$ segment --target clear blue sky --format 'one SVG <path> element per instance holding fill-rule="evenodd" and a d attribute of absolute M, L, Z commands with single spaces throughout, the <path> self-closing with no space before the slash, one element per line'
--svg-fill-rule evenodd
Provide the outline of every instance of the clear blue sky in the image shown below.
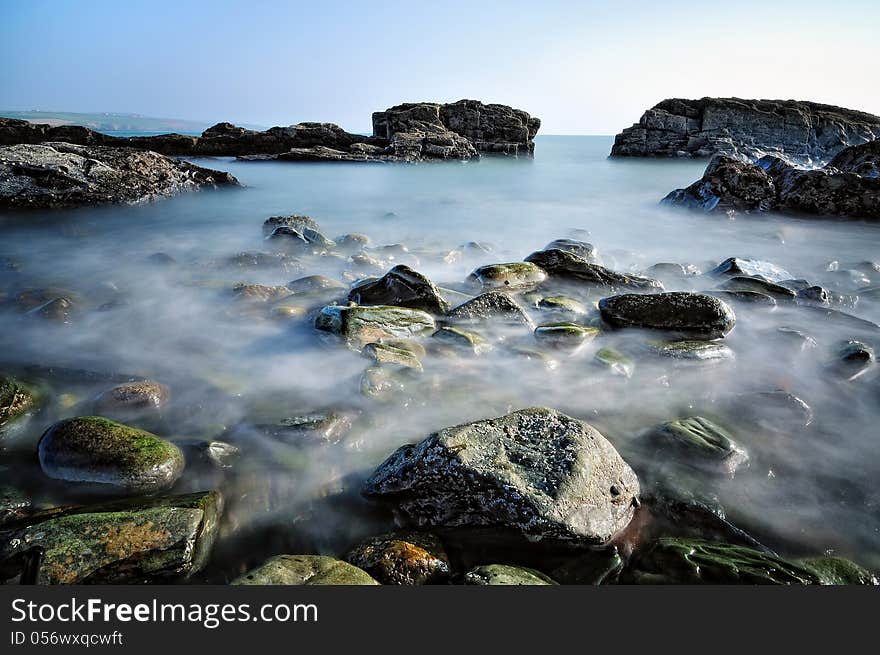
<path fill-rule="evenodd" d="M 518 0 L 370 1 L 312 0 L 308 2 L 143 0 L 0 0 L 0 109 L 132 112 L 153 116 L 285 125 L 305 120 L 334 121 L 353 131 L 369 130 L 371 112 L 407 100 L 449 101 L 467 97 L 515 105 L 543 118 L 545 134 L 611 134 L 636 121 L 643 110 L 666 97 L 736 96 L 810 99 L 880 113 L 880 0 L 727 2 L 666 0 L 662 2 Z"/>

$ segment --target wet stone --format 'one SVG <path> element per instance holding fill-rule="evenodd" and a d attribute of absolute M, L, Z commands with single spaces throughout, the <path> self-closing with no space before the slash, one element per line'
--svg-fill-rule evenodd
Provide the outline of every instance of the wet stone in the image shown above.
<path fill-rule="evenodd" d="M 823 585 L 866 585 L 877 586 L 880 582 L 876 575 L 851 561 L 843 558 L 830 556 L 803 559 L 798 563 L 815 572 Z"/>
<path fill-rule="evenodd" d="M 537 340 L 554 348 L 569 349 L 576 349 L 595 338 L 600 333 L 599 329 L 568 322 L 561 322 L 541 325 L 536 328 L 534 333 Z"/>
<path fill-rule="evenodd" d="M 263 224 L 263 232 L 266 236 L 270 235 L 279 227 L 291 227 L 300 231 L 304 229 L 320 230 L 320 226 L 315 220 L 308 216 L 295 214 L 287 216 L 276 216 L 266 219 Z"/>
<path fill-rule="evenodd" d="M 30 496 L 22 490 L 5 484 L 0 486 L 0 526 L 11 521 L 19 519 L 23 517 L 31 511 L 32 503 Z M 0 475 L 5 475 L 7 471 L 0 469 Z"/>
<path fill-rule="evenodd" d="M 495 264 L 482 266 L 474 270 L 469 277 L 469 281 L 482 286 L 485 291 L 497 288 L 506 288 L 517 289 L 535 286 L 546 280 L 547 276 L 545 272 L 534 264 L 527 262 L 514 262 L 510 263 Z"/>
<path fill-rule="evenodd" d="M 564 250 L 552 249 L 533 253 L 527 257 L 525 261 L 533 263 L 540 267 L 551 277 L 574 281 L 598 287 L 605 287 L 611 289 L 653 291 L 659 291 L 663 289 L 663 285 L 659 281 L 632 275 L 621 274 L 593 263 Z"/>
<path fill-rule="evenodd" d="M 711 362 L 726 361 L 734 359 L 734 354 L 730 347 L 718 341 L 686 340 L 662 341 L 649 343 L 649 348 L 657 355 L 677 360 L 703 362 Z"/>
<path fill-rule="evenodd" d="M 315 320 L 315 327 L 319 330 L 334 333 L 346 339 L 353 347 L 360 348 L 368 343 L 381 341 L 388 338 L 415 336 L 434 329 L 435 323 L 431 315 L 421 310 L 400 307 L 386 306 L 327 306 L 322 309 Z"/>
<path fill-rule="evenodd" d="M 724 336 L 735 326 L 736 318 L 732 309 L 718 298 L 704 294 L 683 292 L 671 292 L 655 294 L 627 294 L 603 298 L 598 304 L 603 321 L 616 328 L 639 328 L 671 332 L 693 339 L 716 339 Z"/>
<path fill-rule="evenodd" d="M 382 402 L 389 402 L 402 397 L 406 389 L 406 383 L 410 380 L 403 375 L 403 370 L 392 370 L 386 367 L 374 366 L 365 370 L 360 379 L 360 393 L 370 399 Z"/>
<path fill-rule="evenodd" d="M 469 352 L 475 355 L 481 355 L 493 349 L 492 344 L 488 342 L 485 338 L 475 332 L 452 326 L 443 326 L 432 335 L 432 338 L 458 352 Z"/>
<path fill-rule="evenodd" d="M 339 443 L 351 431 L 353 424 L 352 414 L 341 411 L 327 410 L 297 414 L 285 417 L 272 424 L 264 423 L 255 426 L 263 434 L 273 439 L 290 445 L 307 446 Z"/>
<path fill-rule="evenodd" d="M 722 299 L 722 300 L 745 304 L 760 305 L 773 308 L 777 306 L 777 300 L 773 297 L 762 292 L 747 290 L 715 290 L 708 293 Z"/>
<path fill-rule="evenodd" d="M 359 568 L 341 560 L 332 557 L 312 555 L 279 555 L 269 559 L 265 563 L 236 579 L 230 584 L 237 585 L 310 585 L 314 586 L 329 585 L 375 585 L 380 584 L 366 572 Z"/>
<path fill-rule="evenodd" d="M 733 477 L 737 469 L 748 462 L 748 454 L 733 439 L 725 429 L 705 418 L 698 416 L 693 416 L 664 423 L 654 430 L 654 443 L 672 453 L 679 453 L 700 468 L 718 469 Z"/>
<path fill-rule="evenodd" d="M 491 291 L 480 295 L 456 307 L 448 312 L 446 319 L 450 321 L 472 324 L 489 323 L 511 324 L 524 326 L 531 330 L 535 329 L 534 324 L 522 306 L 508 294 L 500 291 Z"/>
<path fill-rule="evenodd" d="M 408 531 L 378 536 L 367 540 L 354 547 L 345 557 L 346 561 L 364 570 L 382 584 L 391 585 L 413 585 L 442 584 L 448 581 L 450 573 L 448 558 L 441 543 L 436 536 L 429 533 Z"/>
<path fill-rule="evenodd" d="M 379 365 L 404 367 L 418 371 L 423 371 L 422 365 L 418 358 L 409 350 L 396 347 L 392 345 L 381 343 L 370 343 L 363 348 L 362 353 Z"/>
<path fill-rule="evenodd" d="M 754 277 L 740 276 L 732 276 L 717 286 L 719 289 L 736 292 L 754 292 L 766 295 L 775 298 L 785 300 L 790 300 L 795 298 L 796 292 L 791 289 L 781 285 Z"/>
<path fill-rule="evenodd" d="M 554 585 L 558 584 L 549 577 L 538 571 L 531 568 L 500 564 L 491 564 L 476 567 L 466 573 L 463 580 L 465 585 L 499 585 L 512 586 L 535 585 Z"/>
<path fill-rule="evenodd" d="M 401 264 L 393 268 L 381 278 L 364 282 L 354 286 L 349 293 L 348 300 L 361 305 L 387 305 L 412 308 L 436 314 L 444 314 L 448 309 L 448 305 L 438 289 L 431 280 L 409 267 Z"/>
<path fill-rule="evenodd" d="M 596 263 L 598 253 L 595 247 L 590 243 L 580 240 L 568 238 L 561 238 L 548 243 L 542 250 L 559 250 L 571 253 L 589 262 Z"/>
<path fill-rule="evenodd" d="M 219 469 L 231 469 L 239 458 L 241 453 L 238 447 L 222 441 L 210 440 L 177 440 L 173 442 L 183 452 L 188 466 L 192 466 L 200 464 Z"/>
<path fill-rule="evenodd" d="M 328 291 L 342 291 L 347 290 L 347 286 L 338 281 L 323 275 L 310 275 L 292 281 L 287 284 L 287 289 L 294 294 L 301 294 L 318 293 Z"/>
<path fill-rule="evenodd" d="M 706 274 L 710 276 L 760 276 L 771 282 L 778 282 L 795 278 L 789 272 L 774 264 L 760 260 L 731 257 L 727 259 Z"/>
<path fill-rule="evenodd" d="M 168 387 L 151 379 L 137 382 L 126 383 L 115 386 L 96 397 L 93 404 L 93 410 L 95 414 L 126 420 L 142 416 L 157 415 L 166 407 L 170 400 L 171 393 Z"/>
<path fill-rule="evenodd" d="M 173 485 L 183 470 L 185 460 L 180 450 L 171 443 L 152 434 L 105 418 L 92 416 L 67 419 L 57 422 L 45 431 L 39 442 L 39 461 L 44 473 L 51 478 L 72 482 L 104 485 L 117 491 L 131 493 L 146 493 L 164 490 Z"/>
<path fill-rule="evenodd" d="M 41 401 L 41 394 L 32 386 L 17 379 L 0 374 L 0 433 L 7 426 L 20 419 L 38 407 Z"/>
<path fill-rule="evenodd" d="M 567 320 L 578 320 L 588 315 L 590 310 L 585 304 L 575 299 L 565 296 L 548 296 L 540 299 L 537 303 L 537 308 Z"/>
<path fill-rule="evenodd" d="M 848 340 L 840 344 L 837 349 L 837 368 L 840 375 L 851 381 L 865 374 L 875 362 L 875 353 L 872 347 L 860 341 L 852 340 Z"/>
<path fill-rule="evenodd" d="M 632 377 L 635 367 L 634 361 L 622 353 L 614 349 L 605 347 L 597 351 L 594 357 L 594 362 L 614 374 L 627 378 Z"/>
<path fill-rule="evenodd" d="M 285 286 L 270 286 L 258 284 L 235 284 L 232 290 L 235 298 L 246 302 L 267 302 L 280 300 L 291 295 L 291 291 Z"/>

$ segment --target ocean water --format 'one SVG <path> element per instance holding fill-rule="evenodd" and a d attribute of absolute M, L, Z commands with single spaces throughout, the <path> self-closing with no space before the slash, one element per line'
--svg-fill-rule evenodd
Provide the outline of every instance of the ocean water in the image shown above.
<path fill-rule="evenodd" d="M 846 295 L 880 280 L 826 270 L 833 260 L 843 269 L 880 257 L 880 225 L 811 218 L 713 216 L 659 207 L 663 195 L 700 177 L 705 161 L 608 160 L 610 137 L 539 137 L 534 160 L 484 157 L 480 162 L 407 165 L 239 162 L 224 157 L 193 160 L 201 165 L 232 172 L 245 188 L 192 193 L 147 204 L 0 215 L 0 364 L 48 387 L 53 401 L 39 414 L 4 439 L 3 446 L 23 464 L 8 474 L 46 506 L 81 498 L 43 479 L 31 455 L 42 431 L 58 418 L 85 413 L 90 399 L 119 379 L 148 376 L 173 390 L 170 407 L 147 427 L 170 439 L 219 439 L 237 444 L 243 453 L 232 472 L 185 471 L 176 489 L 221 488 L 227 496 L 227 517 L 212 567 L 221 579 L 278 552 L 339 552 L 354 539 L 389 528 L 388 518 L 357 500 L 358 483 L 393 449 L 442 427 L 539 404 L 555 407 L 598 426 L 646 481 L 666 474 L 647 434 L 659 423 L 684 416 L 707 416 L 724 426 L 751 457 L 732 479 L 704 473 L 676 477 L 676 484 L 723 507 L 728 520 L 783 553 L 795 556 L 832 552 L 880 567 L 880 494 L 877 490 L 880 382 L 873 370 L 853 381 L 841 380 L 833 365 L 837 344 L 849 338 L 878 346 L 878 330 L 791 304 L 773 307 L 736 303 L 737 327 L 725 338 L 736 359 L 712 366 L 675 364 L 638 354 L 654 336 L 631 331 L 605 333 L 576 353 L 522 354 L 537 347 L 531 333 L 489 332 L 495 351 L 480 358 L 427 355 L 423 372 L 385 402 L 361 394 L 361 378 L 369 360 L 314 331 L 311 315 L 280 321 L 270 316 L 270 305 L 247 306 L 231 295 L 235 282 L 282 285 L 304 275 L 325 274 L 347 283 L 363 275 L 344 257 L 300 257 L 297 265 L 251 268 L 228 263 L 240 252 L 273 251 L 261 228 L 267 216 L 307 213 L 330 239 L 350 231 L 368 235 L 384 268 L 406 262 L 445 288 L 459 289 L 471 270 L 483 264 L 520 260 L 557 237 L 576 237 L 594 243 L 606 267 L 637 273 L 658 262 L 689 264 L 704 272 L 731 255 L 772 261 L 792 274 Z M 349 416 L 354 426 L 340 444 L 306 448 L 278 442 L 252 426 L 331 409 Z M 51 288 L 75 301 L 69 324 L 45 321 L 18 312 L 14 300 L 23 290 Z M 633 377 L 615 376 L 594 363 L 595 352 L 604 345 L 633 353 Z M 667 289 L 710 290 L 719 280 L 698 275 L 664 282 Z M 843 312 L 880 323 L 880 302 L 864 297 Z M 812 408 L 812 421 L 779 393 L 795 394 Z M 294 298 L 287 302 L 312 313 L 320 303 Z M 799 330 L 813 341 L 795 340 L 780 327 Z M 175 261 L 162 266 L 149 259 L 163 252 Z M 582 299 L 593 302 L 603 295 L 583 291 Z M 460 248 L 472 241 L 485 249 Z"/>

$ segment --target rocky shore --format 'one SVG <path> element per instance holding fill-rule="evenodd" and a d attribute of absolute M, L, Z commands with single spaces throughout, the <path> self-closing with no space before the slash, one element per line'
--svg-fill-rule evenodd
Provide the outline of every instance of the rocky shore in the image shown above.
<path fill-rule="evenodd" d="M 35 144 L 47 142 L 64 142 L 79 145 L 136 148 L 174 156 L 235 156 L 247 160 L 273 159 L 295 161 L 412 161 L 436 159 L 476 159 L 483 153 L 495 153 L 515 156 L 531 156 L 534 151 L 534 138 L 540 126 L 540 120 L 521 110 L 498 104 L 486 104 L 471 99 L 451 103 L 412 103 L 399 105 L 373 114 L 373 136 L 351 134 L 333 123 L 307 122 L 284 127 L 274 127 L 264 131 L 249 130 L 227 123 L 219 123 L 206 130 L 199 137 L 174 134 L 139 137 L 114 137 L 76 126 L 49 126 L 0 117 L 0 145 Z"/>
<path fill-rule="evenodd" d="M 616 135 L 611 157 L 710 157 L 717 154 L 753 160 L 769 155 L 786 159 L 790 163 L 803 166 L 821 166 L 827 163 L 845 147 L 857 145 L 880 138 L 880 117 L 859 111 L 810 102 L 787 100 L 754 100 L 734 98 L 703 98 L 698 100 L 680 99 L 664 100 L 645 112 L 638 123 Z"/>

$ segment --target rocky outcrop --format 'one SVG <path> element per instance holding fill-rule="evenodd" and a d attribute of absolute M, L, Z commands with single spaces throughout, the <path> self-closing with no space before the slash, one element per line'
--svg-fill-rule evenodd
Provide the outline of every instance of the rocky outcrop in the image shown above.
<path fill-rule="evenodd" d="M 645 112 L 638 123 L 618 134 L 611 152 L 611 156 L 688 157 L 708 157 L 718 154 L 743 157 L 754 160 L 769 154 L 784 157 L 791 162 L 806 166 L 821 165 L 830 160 L 845 147 L 864 143 L 880 137 L 880 117 L 859 111 L 815 103 L 789 100 L 747 100 L 735 98 L 703 98 L 698 100 L 680 99 L 664 100 Z"/>
<path fill-rule="evenodd" d="M 0 148 L 0 208 L 46 208 L 109 203 L 136 203 L 204 187 L 237 186 L 239 182 L 228 173 L 213 170 L 144 150 L 53 142 L 34 145 L 14 145 Z"/>
<path fill-rule="evenodd" d="M 414 103 L 399 105 L 373 115 L 374 136 L 351 134 L 334 123 L 306 122 L 284 127 L 276 126 L 263 131 L 245 129 L 226 122 L 217 123 L 198 136 L 167 134 L 153 136 L 115 137 L 78 126 L 53 126 L 0 117 L 0 145 L 37 144 L 52 141 L 61 141 L 80 145 L 135 148 L 170 155 L 197 156 L 235 156 L 245 160 L 380 162 L 387 161 L 413 161 L 425 159 L 475 159 L 482 152 L 516 155 L 532 155 L 534 150 L 534 138 L 540 126 L 540 120 L 521 110 L 498 104 L 485 104 L 470 99 L 452 103 Z"/>
<path fill-rule="evenodd" d="M 711 161 L 702 178 L 686 188 L 673 191 L 663 199 L 663 203 L 711 212 L 759 212 L 774 211 L 802 215 L 839 216 L 853 218 L 880 219 L 880 176 L 876 175 L 880 167 L 880 147 L 875 142 L 844 149 L 834 160 L 838 165 L 831 164 L 819 169 L 796 168 L 780 158 L 768 156 L 751 163 L 725 156 L 717 156 Z"/>

